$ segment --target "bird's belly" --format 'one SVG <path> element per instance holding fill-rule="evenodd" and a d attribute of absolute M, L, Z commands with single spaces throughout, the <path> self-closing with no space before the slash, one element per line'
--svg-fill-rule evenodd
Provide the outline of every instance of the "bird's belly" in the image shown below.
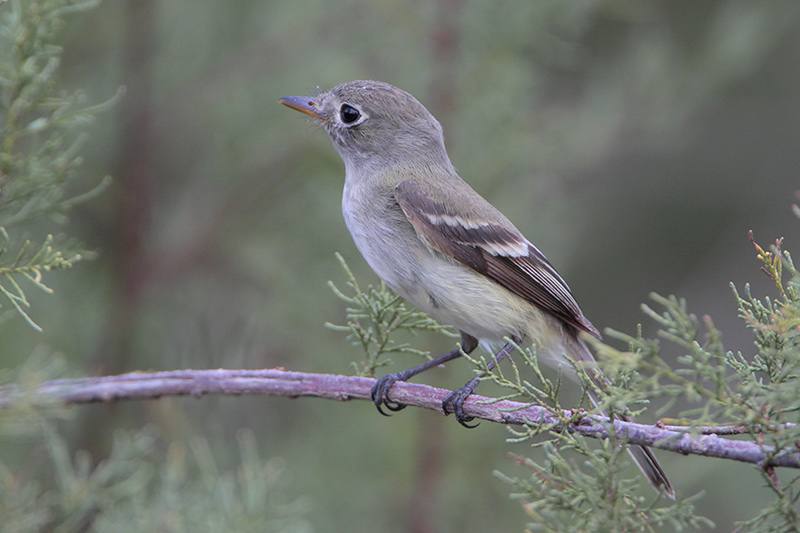
<path fill-rule="evenodd" d="M 449 324 L 485 342 L 493 344 L 504 342 L 504 338 L 513 336 L 519 339 L 535 340 L 539 345 L 551 342 L 538 333 L 550 331 L 545 322 L 550 319 L 534 306 L 513 294 L 490 279 L 462 264 L 437 260 L 440 270 L 434 276 L 430 270 L 421 273 L 418 293 L 405 298 L 443 324 Z"/>
<path fill-rule="evenodd" d="M 388 201 L 380 205 L 371 204 L 371 209 L 351 210 L 347 208 L 348 202 L 343 202 L 345 222 L 357 247 L 375 273 L 403 298 L 441 323 L 446 324 L 488 343 L 500 343 L 506 337 L 513 336 L 535 342 L 541 346 L 552 342 L 547 336 L 552 329 L 549 325 L 551 318 L 534 305 L 515 295 L 495 282 L 463 264 L 431 248 L 421 240 L 396 203 Z M 358 189 L 352 189 L 345 185 L 345 195 L 358 195 Z"/>
<path fill-rule="evenodd" d="M 542 337 L 538 332 L 547 332 L 551 330 L 545 323 L 550 319 L 540 310 L 474 270 L 429 248 L 413 234 L 413 242 L 405 242 L 401 252 L 388 246 L 388 242 L 403 242 L 394 238 L 376 240 L 373 233 L 368 239 L 365 232 L 351 230 L 353 239 L 374 272 L 403 298 L 441 323 L 446 324 L 488 343 L 501 343 L 507 337 L 513 336 L 536 342 L 540 345 L 549 344 L 551 339 Z"/>

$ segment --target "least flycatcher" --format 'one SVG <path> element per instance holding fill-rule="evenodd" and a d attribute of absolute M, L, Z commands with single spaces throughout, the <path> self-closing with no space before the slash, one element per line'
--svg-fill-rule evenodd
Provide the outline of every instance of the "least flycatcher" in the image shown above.
<path fill-rule="evenodd" d="M 538 355 L 557 364 L 566 362 L 563 354 L 585 367 L 589 376 L 602 388 L 606 381 L 580 334 L 601 337 L 598 331 L 583 315 L 571 291 L 543 254 L 501 213 L 460 178 L 447 156 L 441 125 L 415 97 L 389 84 L 372 81 L 353 81 L 310 97 L 285 97 L 279 102 L 310 116 L 322 125 L 344 162 L 346 172 L 342 204 L 345 222 L 360 252 L 377 275 L 405 299 L 443 323 L 453 325 L 461 334 L 461 347 L 405 371 L 382 376 L 372 389 L 372 397 L 381 414 L 384 407 L 396 412 L 404 406 L 391 402 L 389 396 L 392 385 L 474 350 L 480 343 L 487 347 L 502 346 L 488 366 L 492 367 L 521 343 L 535 344 Z M 674 498 L 674 490 L 649 447 L 631 446 L 627 449 L 655 488 Z M 463 412 L 463 403 L 479 384 L 477 376 L 448 396 L 443 403 L 444 413 L 453 412 L 460 423 L 466 425 L 472 418 Z"/>

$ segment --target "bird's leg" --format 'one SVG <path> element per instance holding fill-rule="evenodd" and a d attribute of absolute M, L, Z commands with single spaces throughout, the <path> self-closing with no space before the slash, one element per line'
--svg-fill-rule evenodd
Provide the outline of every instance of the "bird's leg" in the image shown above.
<path fill-rule="evenodd" d="M 478 423 L 472 425 L 468 423 L 475 418 L 464 414 L 463 405 L 468 396 L 474 392 L 483 376 L 476 375 L 462 387 L 453 391 L 442 403 L 442 407 L 445 415 L 454 413 L 458 422 L 465 427 L 470 428 L 476 427 Z M 486 365 L 489 372 L 501 361 L 507 357 L 514 349 L 518 341 L 513 336 L 510 342 L 505 345 Z"/>
<path fill-rule="evenodd" d="M 388 394 L 392 386 L 399 381 L 405 381 L 418 374 L 447 362 L 453 359 L 460 357 L 463 353 L 470 354 L 478 345 L 477 339 L 461 331 L 461 346 L 443 355 L 401 372 L 386 375 L 378 379 L 371 390 L 371 397 L 377 408 L 380 413 L 386 416 L 391 416 L 382 409 L 383 405 L 391 411 L 398 411 L 406 407 L 402 404 L 390 402 Z"/>

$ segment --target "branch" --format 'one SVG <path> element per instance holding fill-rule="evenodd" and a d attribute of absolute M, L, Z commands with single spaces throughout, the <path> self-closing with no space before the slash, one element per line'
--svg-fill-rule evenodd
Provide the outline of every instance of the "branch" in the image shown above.
<path fill-rule="evenodd" d="M 207 394 L 224 394 L 228 395 L 255 394 L 295 397 L 310 396 L 342 401 L 354 399 L 371 401 L 370 391 L 375 379 L 349 376 L 292 372 L 279 368 L 266 370 L 181 370 L 149 373 L 137 372 L 113 376 L 48 381 L 29 389 L 13 385 L 0 388 L 0 408 L 9 408 L 18 402 L 30 405 L 52 405 L 54 400 L 65 404 L 103 402 L 189 395 L 199 398 Z M 679 453 L 721 458 L 756 464 L 762 467 L 781 467 L 800 468 L 800 452 L 786 449 L 776 453 L 775 448 L 748 441 L 723 439 L 716 434 L 701 434 L 688 427 L 683 431 L 673 426 L 668 428 L 613 420 L 614 432 L 630 443 Z M 576 420 L 573 411 L 558 413 L 539 406 L 472 395 L 464 404 L 465 413 L 478 419 L 513 425 L 556 425 L 555 431 L 568 431 L 588 437 L 605 439 L 610 436 L 609 418 L 586 415 L 563 427 L 557 427 L 567 419 Z M 429 409 L 443 414 L 441 403 L 450 391 L 419 384 L 397 382 L 391 390 L 392 400 L 401 404 Z"/>

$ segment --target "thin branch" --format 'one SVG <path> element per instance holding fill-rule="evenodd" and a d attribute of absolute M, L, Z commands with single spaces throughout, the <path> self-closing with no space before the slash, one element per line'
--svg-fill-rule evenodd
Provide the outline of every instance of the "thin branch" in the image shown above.
<path fill-rule="evenodd" d="M 0 408 L 8 408 L 20 401 L 28 405 L 52 405 L 54 400 L 66 404 L 152 399 L 167 396 L 191 395 L 198 398 L 208 394 L 224 394 L 228 395 L 255 394 L 295 397 L 308 396 L 343 401 L 355 399 L 371 401 L 370 391 L 375 379 L 349 376 L 292 372 L 278 368 L 266 370 L 181 370 L 149 373 L 137 372 L 113 376 L 48 381 L 28 390 L 18 386 L 0 387 Z M 613 420 L 614 432 L 631 443 L 679 453 L 721 458 L 756 464 L 764 468 L 777 467 L 800 468 L 800 452 L 786 449 L 776 453 L 775 448 L 750 441 L 725 439 L 716 434 L 702 434 L 689 428 L 655 426 Z M 586 415 L 575 419 L 575 413 L 570 411 L 559 413 L 533 405 L 472 395 L 465 403 L 465 413 L 478 419 L 511 425 L 559 425 L 566 419 L 577 420 L 555 430 L 565 430 L 588 437 L 606 439 L 612 431 L 607 418 Z M 407 405 L 429 409 L 443 414 L 441 403 L 450 391 L 419 384 L 397 382 L 391 390 L 392 401 Z"/>
<path fill-rule="evenodd" d="M 797 425 L 793 423 L 786 423 L 782 424 L 751 427 L 740 425 L 710 426 L 672 425 L 658 424 L 658 427 L 672 431 L 683 432 L 691 432 L 695 434 L 699 434 L 708 435 L 713 434 L 719 436 L 744 435 L 760 432 L 772 432 L 777 430 L 794 428 Z"/>

